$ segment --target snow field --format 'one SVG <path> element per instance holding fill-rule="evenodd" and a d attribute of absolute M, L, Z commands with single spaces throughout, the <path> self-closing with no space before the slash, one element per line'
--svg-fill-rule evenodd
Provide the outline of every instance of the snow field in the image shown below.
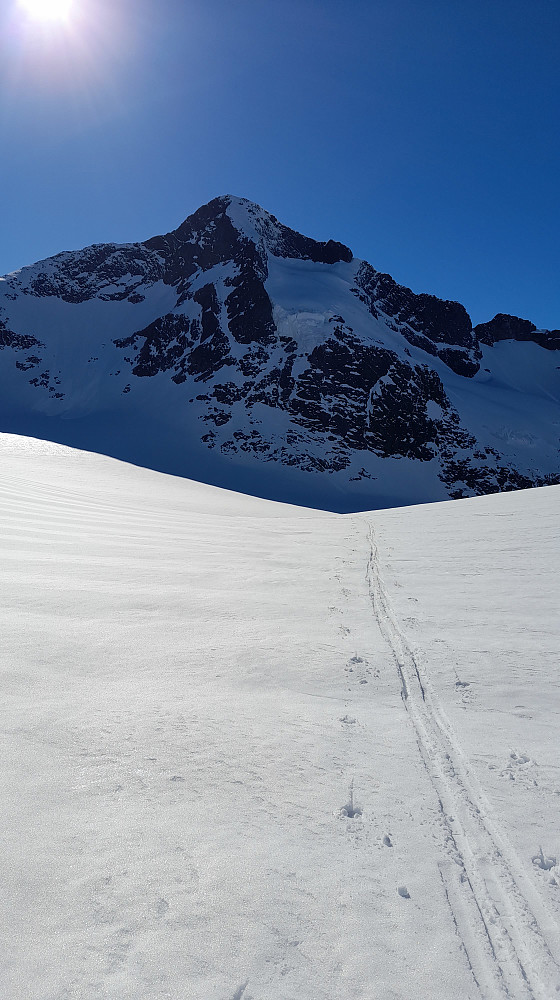
<path fill-rule="evenodd" d="M 344 517 L 257 500 L 46 443 L 2 435 L 0 618 L 2 641 L 2 855 L 0 993 L 7 1000 L 276 1000 L 350 998 L 416 999 L 552 997 L 559 983 L 555 947 L 560 901 L 555 872 L 532 862 L 542 844 L 544 860 L 559 855 L 555 598 L 550 551 L 558 489 Z M 487 935 L 476 914 L 476 902 L 497 912 L 495 935 Z M 475 886 L 469 893 L 451 871 L 462 867 Z M 415 662 L 427 694 L 414 687 Z M 483 823 L 472 820 L 472 805 L 482 810 Z M 504 861 L 490 857 L 497 844 Z"/>
<path fill-rule="evenodd" d="M 544 854 L 540 842 L 557 845 L 560 789 L 557 754 L 559 708 L 557 662 L 558 637 L 557 522 L 558 487 L 376 514 L 377 542 L 372 538 L 372 570 L 378 619 L 394 651 L 405 690 L 405 703 L 418 736 L 419 746 L 441 806 L 450 852 L 460 874 L 453 914 L 484 995 L 549 998 L 560 991 L 559 883 L 556 874 L 556 854 Z M 386 588 L 377 571 L 377 544 L 385 554 Z"/>

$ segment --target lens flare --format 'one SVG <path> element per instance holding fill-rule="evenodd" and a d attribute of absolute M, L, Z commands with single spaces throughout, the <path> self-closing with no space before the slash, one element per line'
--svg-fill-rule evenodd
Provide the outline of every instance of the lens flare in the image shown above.
<path fill-rule="evenodd" d="M 73 0 L 20 0 L 20 5 L 30 18 L 39 21 L 63 21 L 67 19 L 71 10 Z"/>

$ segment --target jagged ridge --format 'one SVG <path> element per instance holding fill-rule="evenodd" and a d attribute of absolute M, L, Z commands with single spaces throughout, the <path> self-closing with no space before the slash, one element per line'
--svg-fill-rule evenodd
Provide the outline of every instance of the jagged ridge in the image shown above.
<path fill-rule="evenodd" d="M 474 329 L 464 306 L 412 291 L 354 256 L 341 242 L 318 242 L 294 231 L 248 200 L 225 195 L 202 207 L 170 233 L 134 245 L 105 244 L 55 256 L 0 280 L 0 332 L 3 425 L 9 429 L 37 424 L 43 435 L 90 446 L 172 471 L 281 497 L 343 509 L 462 496 L 558 481 L 558 437 L 551 430 L 559 376 L 553 353 L 560 348 L 560 331 L 539 331 L 530 322 L 501 314 Z M 527 375 L 527 350 L 537 370 L 533 386 Z"/>

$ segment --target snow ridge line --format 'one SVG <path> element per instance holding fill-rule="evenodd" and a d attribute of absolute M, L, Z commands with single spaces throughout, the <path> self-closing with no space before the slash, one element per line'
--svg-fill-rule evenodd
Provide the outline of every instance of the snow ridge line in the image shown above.
<path fill-rule="evenodd" d="M 489 815 L 490 807 L 471 770 L 449 722 L 433 693 L 394 615 L 379 569 L 378 550 L 371 525 L 369 531 L 370 552 L 366 573 L 373 610 L 381 631 L 393 653 L 401 686 L 401 696 L 415 730 L 420 753 L 437 797 L 444 832 L 447 856 L 440 869 L 453 917 L 474 978 L 483 996 L 489 1000 L 499 997 L 511 1000 L 549 1000 L 560 992 L 560 959 L 558 953 L 558 928 L 546 910 L 541 898 L 525 873 L 513 848 L 495 826 Z"/>

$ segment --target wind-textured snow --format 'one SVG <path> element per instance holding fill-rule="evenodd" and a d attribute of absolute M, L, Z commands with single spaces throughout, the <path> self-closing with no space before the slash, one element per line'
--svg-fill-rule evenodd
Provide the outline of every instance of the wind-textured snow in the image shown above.
<path fill-rule="evenodd" d="M 42 442 L 2 434 L 0 613 L 2 644 L 2 933 L 0 994 L 4 1000 L 374 1000 L 551 1000 L 560 993 L 560 854 L 558 734 L 558 486 L 345 517 L 263 501 Z"/>

